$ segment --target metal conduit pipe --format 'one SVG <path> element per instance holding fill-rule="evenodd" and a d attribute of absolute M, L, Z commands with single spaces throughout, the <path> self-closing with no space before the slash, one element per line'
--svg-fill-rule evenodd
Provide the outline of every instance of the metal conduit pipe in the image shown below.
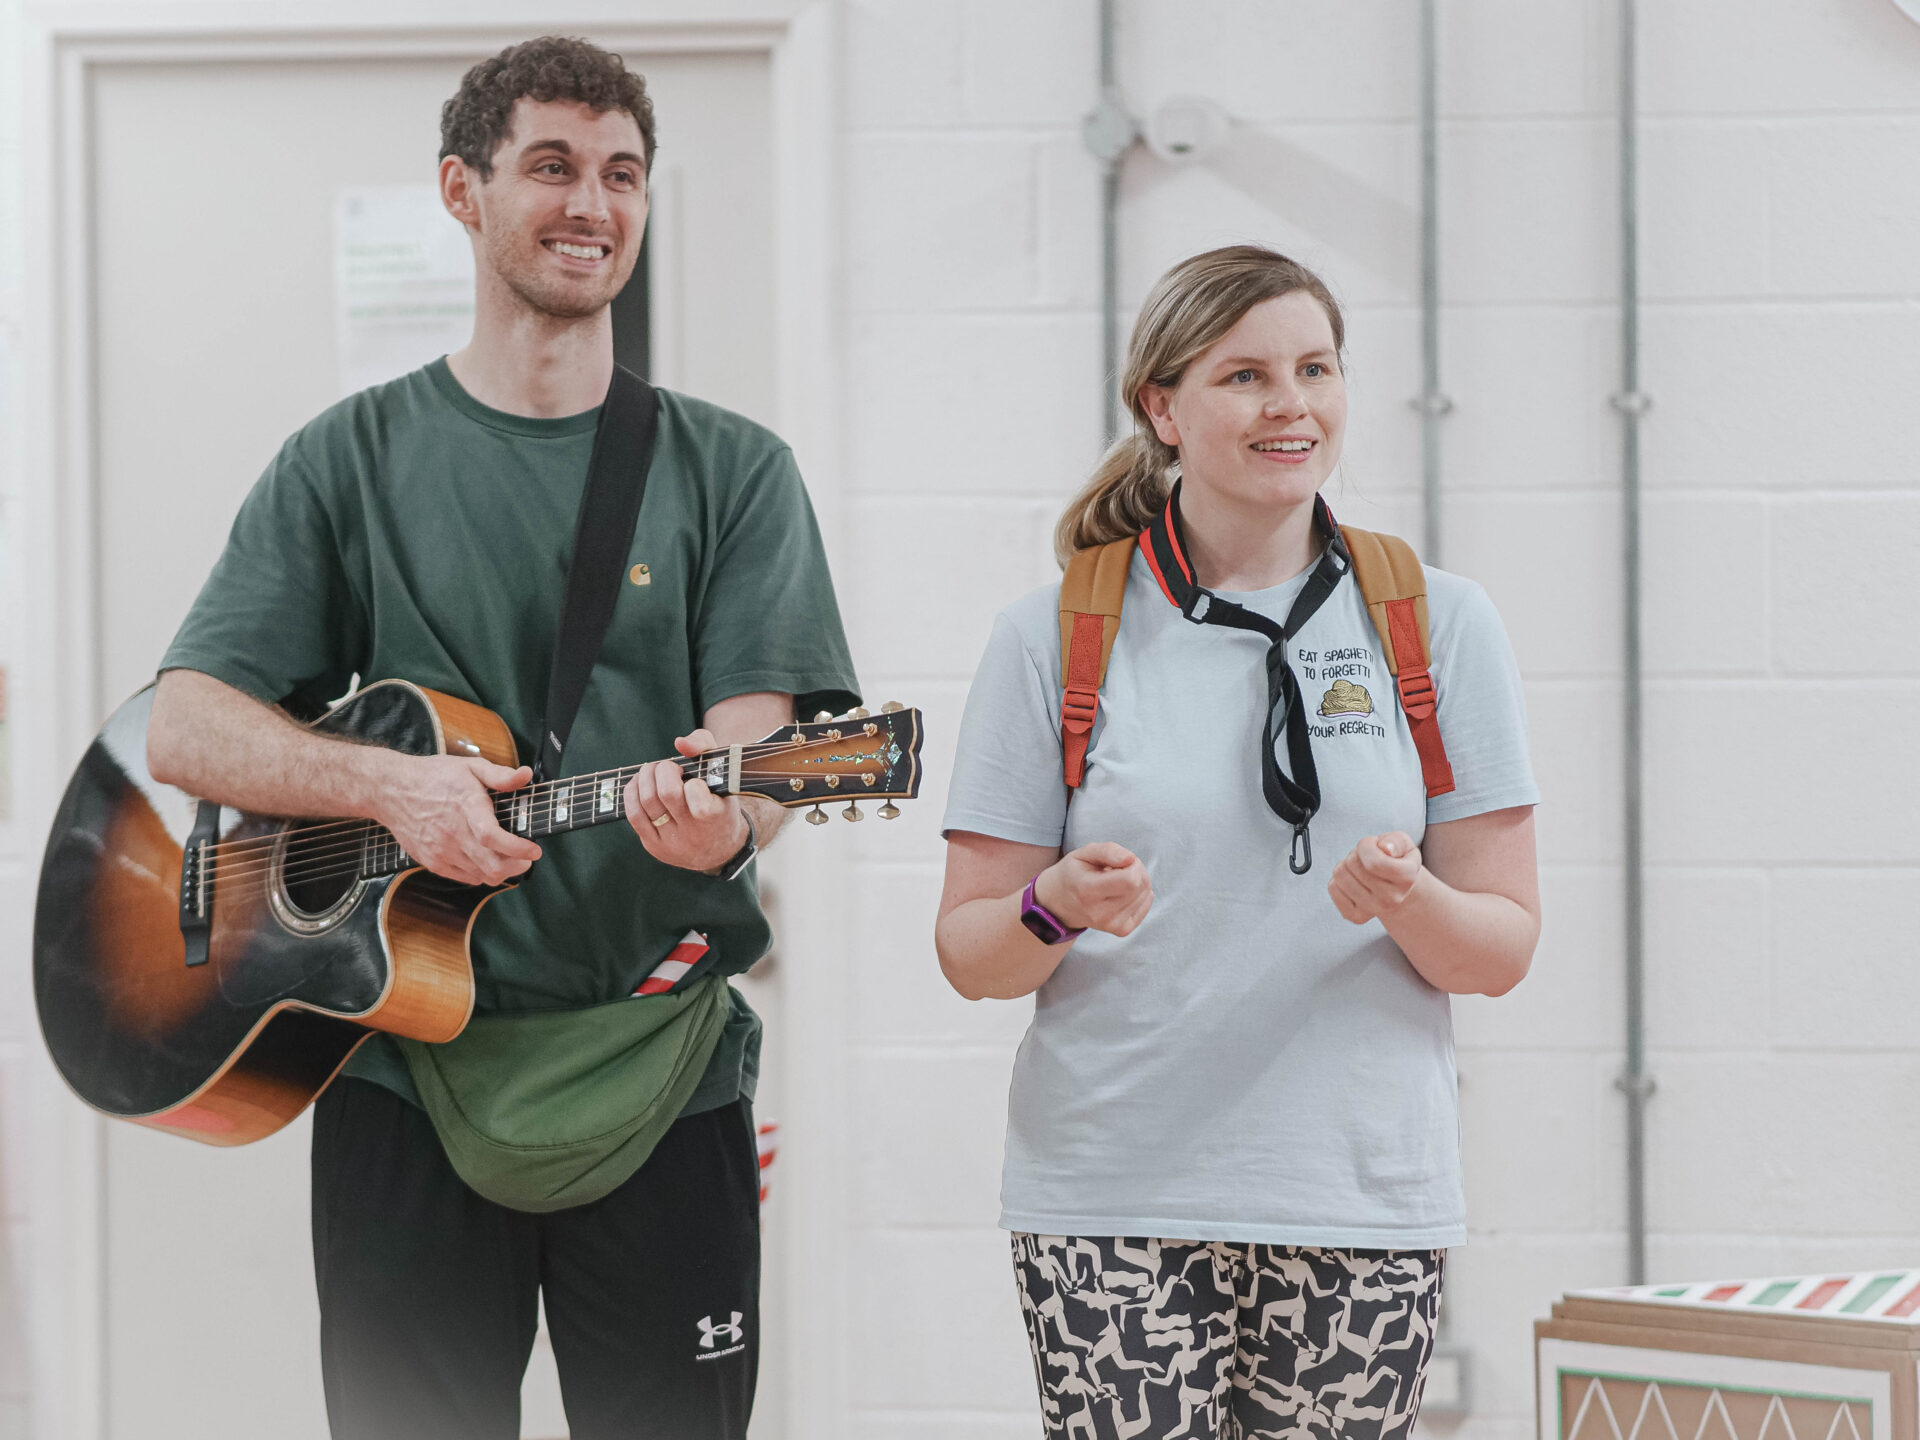
<path fill-rule="evenodd" d="M 1646 1106 L 1655 1085 L 1646 1068 L 1644 1034 L 1643 760 L 1640 423 L 1651 402 L 1640 389 L 1637 180 L 1637 125 L 1635 0 L 1620 0 L 1619 115 L 1621 385 L 1612 402 L 1622 421 L 1624 697 L 1623 722 L 1625 1065 L 1618 1084 L 1626 1099 L 1628 1284 L 1646 1283 Z"/>
<path fill-rule="evenodd" d="M 1116 0 L 1099 0 L 1099 99 L 1083 124 L 1083 142 L 1102 166 L 1101 218 L 1102 273 L 1101 277 L 1102 377 L 1099 402 L 1104 445 L 1111 446 L 1117 438 L 1120 414 L 1114 397 L 1121 363 L 1118 307 L 1118 217 L 1121 171 L 1125 155 L 1139 137 L 1138 127 L 1122 102 L 1116 72 Z"/>
<path fill-rule="evenodd" d="M 1421 0 L 1420 16 L 1421 261 L 1422 390 L 1413 407 L 1420 413 L 1422 437 L 1423 559 L 1431 565 L 1441 564 L 1442 473 L 1441 422 L 1454 406 L 1440 386 L 1440 297 L 1439 293 L 1437 51 L 1436 0 Z"/>
<path fill-rule="evenodd" d="M 1421 0 L 1420 21 L 1422 390 L 1412 404 L 1422 417 L 1424 553 L 1429 563 L 1440 563 L 1442 462 L 1441 422 L 1454 406 L 1440 386 L 1440 330 L 1438 204 L 1437 37 L 1436 0 Z M 1123 103 L 1116 72 L 1116 0 L 1098 0 L 1098 100 L 1081 127 L 1084 145 L 1102 166 L 1101 215 L 1101 350 L 1103 370 L 1100 394 L 1101 431 L 1108 446 L 1117 438 L 1120 415 L 1114 396 L 1121 360 L 1118 308 L 1118 215 L 1121 173 L 1125 155 L 1140 140 L 1140 128 Z"/>

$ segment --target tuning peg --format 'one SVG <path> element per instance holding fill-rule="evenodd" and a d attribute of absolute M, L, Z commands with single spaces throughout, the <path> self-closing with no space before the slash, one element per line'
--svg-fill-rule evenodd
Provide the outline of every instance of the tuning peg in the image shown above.
<path fill-rule="evenodd" d="M 814 717 L 814 723 L 824 723 L 834 719 L 833 715 L 829 711 L 823 710 L 816 713 Z"/>
<path fill-rule="evenodd" d="M 889 801 L 876 812 L 884 820 L 891 820 L 897 818 L 901 812 L 897 806 Z"/>
<path fill-rule="evenodd" d="M 856 707 L 848 712 L 848 718 L 855 719 L 864 719 L 868 717 L 870 712 L 863 707 Z"/>
<path fill-rule="evenodd" d="M 899 701 L 890 701 L 884 703 L 882 707 L 882 713 L 892 714 L 905 708 Z"/>
<path fill-rule="evenodd" d="M 828 817 L 817 803 L 807 814 L 805 818 L 810 825 L 821 825 L 827 823 Z"/>
<path fill-rule="evenodd" d="M 859 822 L 865 818 L 863 813 L 859 810 L 857 802 L 849 801 L 842 817 L 851 822 Z"/>

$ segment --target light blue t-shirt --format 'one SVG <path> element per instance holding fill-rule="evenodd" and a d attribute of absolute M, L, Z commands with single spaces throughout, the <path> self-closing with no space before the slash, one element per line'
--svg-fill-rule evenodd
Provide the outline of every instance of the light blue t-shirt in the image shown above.
<path fill-rule="evenodd" d="M 944 828 L 1069 850 L 1094 841 L 1116 841 L 1144 860 L 1156 897 L 1147 919 L 1125 939 L 1089 929 L 1040 989 L 1012 1080 L 1000 1224 L 1024 1232 L 1392 1249 L 1435 1249 L 1465 1242 L 1450 998 L 1421 978 L 1377 920 L 1358 927 L 1340 917 L 1325 889 L 1332 870 L 1361 838 L 1398 828 L 1420 841 L 1427 825 L 1535 802 L 1520 680 L 1501 621 L 1479 585 L 1441 571 L 1427 570 L 1439 722 L 1457 788 L 1427 801 L 1419 760 L 1355 580 L 1343 578 L 1289 650 L 1309 715 L 1323 804 L 1311 827 L 1313 867 L 1304 877 L 1289 872 L 1290 829 L 1266 807 L 1259 780 L 1267 640 L 1250 632 L 1188 622 L 1166 599 L 1136 552 L 1083 785 L 1070 804 L 1061 774 L 1058 585 L 1026 595 L 999 615 L 966 705 Z M 1221 595 L 1283 621 L 1306 576 L 1268 590 Z"/>

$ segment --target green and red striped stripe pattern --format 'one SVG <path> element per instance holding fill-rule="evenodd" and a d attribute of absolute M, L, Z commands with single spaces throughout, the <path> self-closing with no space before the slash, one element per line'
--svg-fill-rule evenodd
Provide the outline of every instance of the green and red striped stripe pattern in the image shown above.
<path fill-rule="evenodd" d="M 1704 1308 L 1848 1318 L 1920 1325 L 1920 1268 L 1745 1280 L 1695 1282 L 1570 1292 L 1573 1297 Z"/>

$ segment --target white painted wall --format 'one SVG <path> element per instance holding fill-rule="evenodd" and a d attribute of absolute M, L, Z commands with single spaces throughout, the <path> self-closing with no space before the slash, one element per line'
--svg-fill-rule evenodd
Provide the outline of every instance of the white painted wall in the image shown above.
<path fill-rule="evenodd" d="M 28 1150 L 30 1119 L 27 1047 L 37 1043 L 27 959 L 32 872 L 39 843 L 6 818 L 7 800 L 0 797 L 0 1440 L 23 1440 L 27 1436 L 29 1372 L 25 1278 L 30 1238 Z M 23 237 L 19 203 L 22 197 L 21 0 L 0 0 L 0 666 L 13 676 L 22 641 L 25 593 L 19 573 L 24 448 L 20 442 Z M 12 691 L 13 724 L 0 730 L 19 734 L 17 688 Z M 19 760 L 15 753 L 10 787 L 17 795 Z"/>
<path fill-rule="evenodd" d="M 1902 817 L 1920 795 L 1920 653 L 1908 618 L 1920 595 L 1920 30 L 1886 0 L 1665 0 L 1642 9 L 1648 524 L 1649 778 L 1652 1270 L 1657 1278 L 1908 1262 L 1920 1249 L 1910 1137 L 1920 1062 L 1912 1037 L 1920 949 L 1905 926 L 1920 848 Z M 1442 0 L 1443 205 L 1449 564 L 1485 583 L 1506 616 L 1529 683 L 1548 921 L 1534 976 L 1508 999 L 1457 1005 L 1472 1241 L 1450 1268 L 1449 1322 L 1472 1358 L 1475 1415 L 1427 1429 L 1502 1440 L 1531 1430 L 1530 1324 L 1562 1289 L 1624 1279 L 1621 1067 L 1618 488 L 1613 4 Z M 1049 574 L 1046 524 L 1095 451 L 1095 178 L 1076 131 L 1093 98 L 1093 4 L 871 3 L 845 12 L 852 466 L 862 661 L 952 718 L 994 607 Z M 1340 514 L 1417 536 L 1416 96 L 1417 12 L 1411 0 L 1338 4 L 1122 1 L 1121 72 L 1134 110 L 1181 92 L 1215 97 L 1248 127 L 1227 165 L 1174 172 L 1145 155 L 1129 161 L 1122 242 L 1129 304 L 1172 259 L 1245 237 L 1278 243 L 1321 267 L 1350 308 L 1355 402 Z M 856 1399 L 862 1437 L 1032 1435 L 1032 1391 L 995 1215 L 995 1160 L 1018 1007 L 965 1007 L 941 993 L 925 931 L 941 864 L 930 808 L 914 816 L 914 845 L 863 862 L 873 940 L 861 946 L 860 1091 L 871 1098 L 859 1188 Z"/>
<path fill-rule="evenodd" d="M 1920 794 L 1920 644 L 1910 619 L 1920 600 L 1920 32 L 1889 0 L 1667 0 L 1642 7 L 1648 525 L 1649 775 L 1652 1268 L 1659 1279 L 1913 1261 L 1920 1252 L 1916 945 L 1906 919 L 1920 874 L 1920 841 L 1904 817 Z M 928 938 L 941 861 L 936 825 L 957 708 L 994 609 L 1052 574 L 1045 534 L 1098 445 L 1096 184 L 1076 131 L 1093 98 L 1093 0 L 844 0 L 841 10 L 844 352 L 822 358 L 846 374 L 840 588 L 870 693 L 926 705 L 934 725 L 931 783 L 902 821 L 853 831 L 856 924 L 846 1011 L 852 1094 L 845 1434 L 956 1440 L 1035 1434 L 1031 1380 L 994 1208 L 1004 1087 L 1024 1007 L 965 1004 L 943 989 Z M 1447 390 L 1447 563 L 1485 583 L 1507 617 L 1530 686 L 1548 922 L 1534 976 L 1508 999 L 1457 1006 L 1473 1242 L 1451 1266 L 1448 1317 L 1474 1365 L 1475 1415 L 1427 1427 L 1474 1440 L 1515 1440 L 1530 1427 L 1529 1324 L 1562 1289 L 1622 1278 L 1618 658 L 1613 29 L 1611 0 L 1442 0 Z M 1121 0 L 1123 80 L 1136 110 L 1174 93 L 1212 95 L 1244 122 L 1228 164 L 1174 173 L 1144 155 L 1129 162 L 1123 242 L 1129 303 L 1171 259 L 1226 239 L 1268 239 L 1319 265 L 1351 308 L 1353 434 L 1336 508 L 1356 521 L 1418 534 L 1413 212 L 1416 195 L 1414 1 Z M 14 1255 L 28 1236 L 19 1056 L 32 1039 L 24 927 L 38 838 L 0 828 L 0 1159 Z M 0 351 L 27 280 L 19 274 L 17 0 L 0 0 Z M 25 1374 L 6 1326 L 19 1309 L 17 1264 L 0 1267 L 0 1438 L 22 1422 Z M 35 479 L 0 445 L 0 533 Z M 31 610 L 0 610 L 0 658 L 19 645 Z M 17 433 L 20 403 L 0 367 L 0 436 Z"/>

